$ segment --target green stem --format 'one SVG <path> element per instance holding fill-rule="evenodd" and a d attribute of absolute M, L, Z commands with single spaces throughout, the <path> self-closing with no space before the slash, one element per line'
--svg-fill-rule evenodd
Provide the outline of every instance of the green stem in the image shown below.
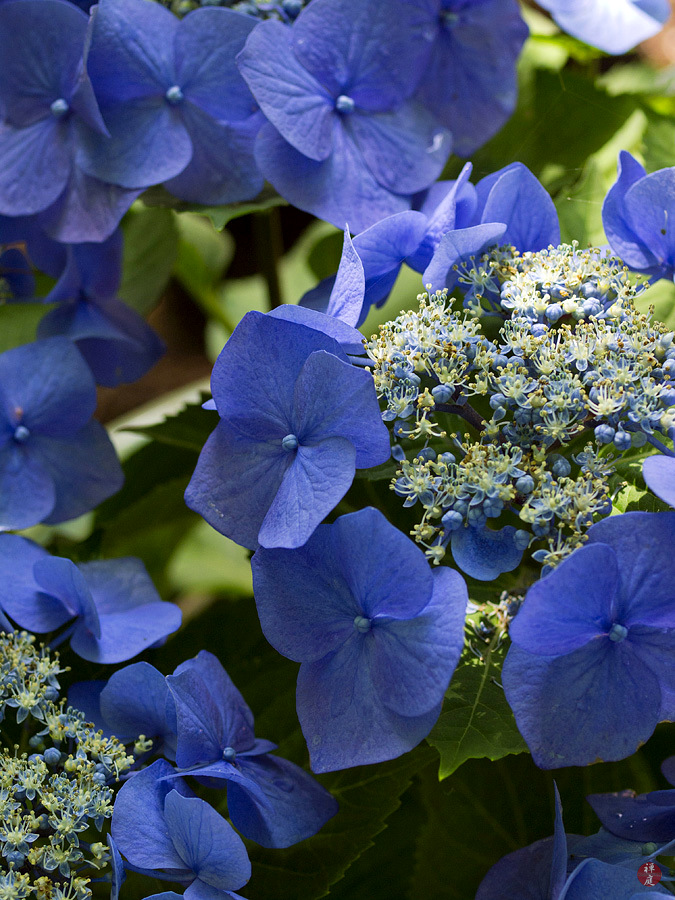
<path fill-rule="evenodd" d="M 283 253 L 283 245 L 279 209 L 274 207 L 264 212 L 256 212 L 253 216 L 254 237 L 259 270 L 265 279 L 270 309 L 274 309 L 280 306 L 283 302 L 278 270 L 278 263 Z"/>

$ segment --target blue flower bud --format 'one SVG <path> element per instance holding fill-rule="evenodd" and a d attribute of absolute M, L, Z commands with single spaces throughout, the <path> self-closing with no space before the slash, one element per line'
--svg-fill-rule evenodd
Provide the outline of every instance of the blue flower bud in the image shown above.
<path fill-rule="evenodd" d="M 431 393 L 437 403 L 448 403 L 452 398 L 454 391 L 452 387 L 446 384 L 439 384 L 432 389 Z"/>
<path fill-rule="evenodd" d="M 391 450 L 391 455 L 394 460 L 401 462 L 406 459 L 405 453 L 403 449 L 399 444 L 394 444 Z"/>
<path fill-rule="evenodd" d="M 558 477 L 566 477 L 570 475 L 571 471 L 571 466 L 568 460 L 559 455 L 555 455 L 550 458 L 552 473 Z"/>
<path fill-rule="evenodd" d="M 601 424 L 595 428 L 594 432 L 596 440 L 601 444 L 607 444 L 613 441 L 615 434 L 615 429 L 606 424 Z"/>
<path fill-rule="evenodd" d="M 495 393 L 490 399 L 489 403 L 492 409 L 495 410 L 501 407 L 505 407 L 507 404 L 507 400 L 505 396 L 501 393 Z"/>
<path fill-rule="evenodd" d="M 59 762 L 61 758 L 61 752 L 57 748 L 53 747 L 48 747 L 44 752 L 44 759 L 48 766 L 56 766 Z"/>
<path fill-rule="evenodd" d="M 439 454 L 437 461 L 443 463 L 448 466 L 452 465 L 456 463 L 456 457 L 451 452 L 447 451 Z"/>
<path fill-rule="evenodd" d="M 558 321 L 562 317 L 564 313 L 562 307 L 556 303 L 548 306 L 544 313 L 549 322 L 554 323 Z"/>
<path fill-rule="evenodd" d="M 613 439 L 613 443 L 619 450 L 624 451 L 630 449 L 632 442 L 632 437 L 630 433 L 621 430 L 617 430 Z"/>
<path fill-rule="evenodd" d="M 432 461 L 436 459 L 436 451 L 431 447 L 426 447 L 416 452 L 416 457 L 426 461 Z"/>
<path fill-rule="evenodd" d="M 442 525 L 447 532 L 455 531 L 463 525 L 464 519 L 463 515 L 456 511 L 452 510 L 446 513 L 445 513 L 441 520 Z"/>
<path fill-rule="evenodd" d="M 517 529 L 513 536 L 514 542 L 517 548 L 524 551 L 529 545 L 531 538 L 531 534 L 523 529 Z M 515 614 L 515 611 L 510 614 Z M 514 601 L 511 605 L 513 605 Z"/>
<path fill-rule="evenodd" d="M 535 485 L 534 479 L 529 475 L 523 475 L 516 481 L 515 486 L 516 490 L 520 493 L 525 494 L 531 493 Z"/>

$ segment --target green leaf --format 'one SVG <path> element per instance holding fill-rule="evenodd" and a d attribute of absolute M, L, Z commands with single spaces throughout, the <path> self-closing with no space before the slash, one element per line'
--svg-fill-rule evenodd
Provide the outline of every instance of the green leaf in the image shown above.
<path fill-rule="evenodd" d="M 513 714 L 508 704 L 502 687 L 496 682 L 499 678 L 504 654 L 496 649 L 496 637 L 484 654 L 484 663 L 477 659 L 467 659 L 458 666 L 446 693 L 442 711 L 438 721 L 427 740 L 440 754 L 439 778 L 443 779 L 449 776 L 468 759 L 485 757 L 496 760 L 510 754 L 525 752 L 527 748 L 517 728 Z"/>
<path fill-rule="evenodd" d="M 178 233 L 173 212 L 167 209 L 144 208 L 129 215 L 124 224 L 124 252 L 122 281 L 118 296 L 143 316 L 151 310 L 161 295 L 169 279 L 178 248 Z"/>
<path fill-rule="evenodd" d="M 41 303 L 7 303 L 0 305 L 0 352 L 4 352 L 9 349 L 35 340 L 37 326 L 47 311 L 53 308 L 53 304 L 46 305 Z"/>
<path fill-rule="evenodd" d="M 191 404 L 175 415 L 167 418 L 161 423 L 150 425 L 128 426 L 124 430 L 145 436 L 158 443 L 182 448 L 196 453 L 200 453 L 206 441 L 218 422 L 218 412 L 203 409 L 201 404 Z M 209 395 L 203 394 L 203 400 L 207 399 Z"/>
<path fill-rule="evenodd" d="M 336 230 L 334 233 L 325 235 L 316 242 L 310 251 L 307 261 L 310 268 L 318 280 L 324 279 L 336 273 L 341 259 L 343 240 L 343 233 Z"/>
<path fill-rule="evenodd" d="M 203 216 L 190 213 L 183 213 L 175 217 L 180 237 L 174 271 L 175 276 L 191 294 L 198 298 L 211 291 L 222 278 L 227 267 L 231 261 L 234 250 L 232 238 L 227 232 L 216 231 L 210 221 Z"/>
<path fill-rule="evenodd" d="M 645 459 L 649 456 L 654 454 L 654 449 L 651 445 L 647 445 L 643 448 L 630 451 L 615 463 L 616 473 L 610 478 L 610 489 L 615 492 L 612 515 L 633 511 L 656 512 L 667 511 L 671 508 L 652 493 L 647 487 L 642 476 L 642 467 Z"/>
<path fill-rule="evenodd" d="M 287 201 L 275 193 L 262 193 L 258 201 L 252 202 L 246 202 L 217 207 L 191 207 L 190 211 L 197 212 L 210 218 L 215 228 L 220 231 L 232 220 L 256 212 L 262 212 L 280 206 L 288 205 Z"/>

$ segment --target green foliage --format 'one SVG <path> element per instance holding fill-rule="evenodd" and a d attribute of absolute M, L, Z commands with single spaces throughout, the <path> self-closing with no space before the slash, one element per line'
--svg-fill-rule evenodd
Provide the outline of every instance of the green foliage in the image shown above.
<path fill-rule="evenodd" d="M 10 304 L 0 304 L 0 317 L 1 321 L 0 334 L 0 352 L 4 352 L 9 349 L 35 340 L 37 326 L 44 315 L 53 305 L 46 306 L 40 303 L 14 303 Z"/>
<path fill-rule="evenodd" d="M 124 238 L 124 252 L 122 281 L 119 292 L 119 297 L 142 315 L 147 314 L 154 306 L 167 284 L 178 249 L 178 233 L 173 212 L 166 209 L 144 208 L 129 215 L 123 224 Z"/>
<path fill-rule="evenodd" d="M 499 681 L 505 651 L 497 648 L 498 640 L 496 636 L 482 652 L 482 660 L 465 652 L 446 693 L 442 711 L 438 721 L 427 740 L 440 753 L 439 779 L 446 779 L 468 759 L 486 757 L 494 761 L 506 755 L 527 751 L 526 746 L 517 728 L 514 718 Z"/>

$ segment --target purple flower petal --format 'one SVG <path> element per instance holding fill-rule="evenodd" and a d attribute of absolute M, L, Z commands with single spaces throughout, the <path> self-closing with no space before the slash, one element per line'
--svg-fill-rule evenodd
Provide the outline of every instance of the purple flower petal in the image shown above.
<path fill-rule="evenodd" d="M 352 242 L 349 232 L 348 226 L 345 226 L 342 255 L 334 285 L 331 291 L 327 307 L 325 311 L 328 316 L 337 318 L 352 326 L 356 326 L 359 320 L 363 303 L 365 288 L 364 265 Z"/>
<path fill-rule="evenodd" d="M 337 813 L 338 805 L 334 798 L 310 775 L 298 766 L 285 759 L 265 754 L 261 756 L 242 758 L 239 763 L 242 771 L 257 785 L 257 792 L 249 792 L 244 782 L 232 782 L 228 784 L 228 811 L 235 826 L 246 837 L 266 847 L 288 847 L 316 834 L 329 818 Z"/>
<path fill-rule="evenodd" d="M 389 191 L 380 184 L 365 164 L 361 152 L 339 122 L 334 125 L 332 154 L 324 161 L 315 161 L 294 149 L 270 123 L 263 125 L 256 141 L 255 154 L 258 165 L 265 178 L 292 204 L 330 222 L 341 229 L 346 221 L 355 232 L 362 231 L 385 217 L 410 208 L 410 198 Z"/>
<path fill-rule="evenodd" d="M 481 216 L 481 223 L 504 222 L 507 227 L 501 239 L 501 243 L 512 244 L 520 251 L 538 251 L 551 245 L 556 246 L 560 243 L 560 230 L 557 213 L 551 197 L 532 173 L 522 163 L 515 163 L 492 175 L 495 180 L 490 189 Z"/>
<path fill-rule="evenodd" d="M 595 794 L 587 796 L 587 800 L 605 828 L 613 834 L 626 840 L 659 843 L 672 840 L 675 835 L 675 790 L 663 790 L 637 795 L 631 789 L 617 793 Z"/>
<path fill-rule="evenodd" d="M 359 331 L 332 315 L 328 315 L 311 308 L 289 304 L 284 304 L 270 311 L 267 315 L 271 317 L 281 319 L 308 327 L 323 333 L 337 342 L 345 353 L 359 355 L 364 353 L 363 336 Z"/>
<path fill-rule="evenodd" d="M 33 565 L 43 559 L 49 558 L 49 554 L 42 547 L 22 537 L 12 534 L 0 534 L 0 609 L 4 610 L 20 627 L 37 632 L 47 632 L 58 628 L 71 618 L 73 613 L 57 598 L 41 592 L 33 574 Z"/>
<path fill-rule="evenodd" d="M 55 485 L 50 473 L 38 457 L 28 452 L 25 445 L 16 444 L 11 438 L 10 442 L 0 447 L 0 529 L 21 529 L 30 527 L 45 519 L 54 507 L 55 499 Z"/>
<path fill-rule="evenodd" d="M 563 29 L 579 39 L 611 54 L 623 54 L 643 41 L 659 32 L 670 15 L 670 5 L 666 0 L 597 0 L 590 4 L 580 0 L 541 0 L 539 5 L 551 12 L 555 20 Z"/>
<path fill-rule="evenodd" d="M 325 160 L 330 154 L 334 139 L 333 134 L 338 118 L 332 95 L 298 60 L 291 46 L 291 30 L 280 22 L 269 20 L 259 24 L 249 36 L 245 47 L 237 57 L 239 69 L 266 117 L 289 144 L 306 157 L 315 161 Z"/>
<path fill-rule="evenodd" d="M 647 485 L 653 493 L 671 506 L 675 506 L 675 458 L 657 454 L 646 458 L 643 464 L 642 474 Z"/>
<path fill-rule="evenodd" d="M 555 656 L 576 650 L 608 633 L 613 620 L 615 597 L 619 580 L 619 574 L 616 556 L 611 547 L 601 544 L 583 546 L 566 559 L 551 573 L 531 587 L 509 630 L 513 642 L 522 649 L 543 656 Z"/>
<path fill-rule="evenodd" d="M 512 571 L 520 563 L 524 550 L 516 545 L 513 538 L 516 529 L 512 526 L 505 526 L 497 531 L 484 527 L 466 526 L 452 533 L 451 548 L 454 562 L 460 569 L 473 578 L 483 581 L 492 581 L 504 572 Z"/>
<path fill-rule="evenodd" d="M 85 628 L 97 639 L 101 637 L 101 628 L 98 612 L 89 588 L 81 572 L 72 560 L 63 558 L 48 556 L 36 561 L 33 567 L 34 577 L 40 589 L 53 597 L 57 598 L 69 612 L 71 617 L 77 617 Z"/>
<path fill-rule="evenodd" d="M 19 128 L 5 122 L 0 122 L 0 150 L 3 162 L 0 172 L 0 213 L 10 216 L 29 215 L 42 211 L 55 202 L 67 184 L 71 169 L 71 151 L 68 126 L 50 116 Z M 22 5 L 30 0 L 21 0 Z"/>
<path fill-rule="evenodd" d="M 225 819 L 221 816 L 206 802 L 196 797 L 187 797 L 172 789 L 167 795 L 164 802 L 164 816 L 168 833 L 176 851 L 187 867 L 203 882 L 222 891 L 240 887 L 250 879 L 251 867 L 243 842 Z"/>
<path fill-rule="evenodd" d="M 298 547 L 303 545 L 323 519 L 337 504 L 349 489 L 354 477 L 356 452 L 353 445 L 348 439 L 336 436 L 321 439 L 319 443 L 299 446 L 295 452 L 295 458 L 287 470 L 264 518 L 258 537 L 259 543 L 264 547 Z"/>
<path fill-rule="evenodd" d="M 659 719 L 661 703 L 659 681 L 634 651 L 630 641 L 591 643 L 569 654 L 553 658 L 537 656 L 512 645 L 504 663 L 502 679 L 507 699 L 515 715 L 518 727 L 528 746 L 535 762 L 542 769 L 573 765 L 587 765 L 599 759 L 610 761 L 626 758 L 650 737 Z"/>
<path fill-rule="evenodd" d="M 157 669 L 145 662 L 139 662 L 120 669 L 112 675 L 101 691 L 99 699 L 100 711 L 107 725 L 116 736 L 145 734 L 149 738 L 164 738 L 172 734 L 171 723 L 167 714 L 167 704 L 173 704 L 165 678 Z"/>
<path fill-rule="evenodd" d="M 612 250 L 632 267 L 638 269 L 650 269 L 657 264 L 656 258 L 649 248 L 645 246 L 635 232 L 629 212 L 626 206 L 626 194 L 631 187 L 647 175 L 642 165 L 628 151 L 621 151 L 619 155 L 617 180 L 608 193 L 604 201 L 602 211 L 603 226 Z"/>
<path fill-rule="evenodd" d="M 168 869 L 182 880 L 192 872 L 177 851 L 169 834 L 164 815 L 165 798 L 173 789 L 188 797 L 192 793 L 182 779 L 162 780 L 173 773 L 172 767 L 162 758 L 148 767 L 136 773 L 123 784 L 116 798 L 111 827 L 112 835 L 120 851 L 130 863 L 136 866 L 153 869 Z M 139 829 L 139 822 L 143 822 L 143 827 Z"/>

